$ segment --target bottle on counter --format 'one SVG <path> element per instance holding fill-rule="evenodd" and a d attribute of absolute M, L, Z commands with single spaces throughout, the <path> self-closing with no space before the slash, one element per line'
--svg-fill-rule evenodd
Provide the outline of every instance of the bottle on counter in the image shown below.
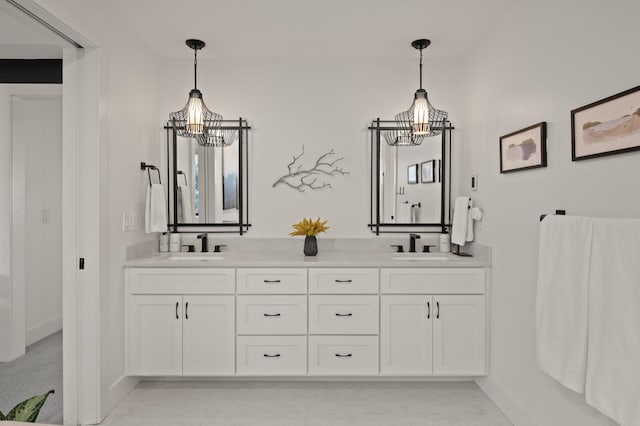
<path fill-rule="evenodd" d="M 179 233 L 171 233 L 169 237 L 169 251 L 172 252 L 180 252 L 181 250 L 181 237 Z"/>
<path fill-rule="evenodd" d="M 446 253 L 451 251 L 450 243 L 449 233 L 445 231 L 445 232 L 441 233 L 439 243 L 440 252 L 444 252 Z"/>
<path fill-rule="evenodd" d="M 168 252 L 169 250 L 169 236 L 168 232 L 164 232 L 160 234 L 159 241 L 159 252 Z"/>

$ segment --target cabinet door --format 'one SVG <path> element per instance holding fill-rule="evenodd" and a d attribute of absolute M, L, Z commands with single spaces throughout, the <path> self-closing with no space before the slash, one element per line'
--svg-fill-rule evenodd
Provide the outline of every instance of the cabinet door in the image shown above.
<path fill-rule="evenodd" d="M 486 373 L 485 368 L 485 300 L 483 295 L 440 295 L 432 297 L 436 308 L 433 312 L 433 373 L 440 375 L 482 375 Z"/>
<path fill-rule="evenodd" d="M 381 375 L 427 375 L 432 374 L 432 320 L 434 311 L 431 296 L 421 295 L 383 295 L 381 299 Z"/>
<path fill-rule="evenodd" d="M 184 305 L 183 326 L 183 375 L 201 376 L 222 375 L 235 375 L 235 328 L 234 324 L 235 312 L 235 303 L 234 296 L 184 295 L 183 300 Z"/>
<path fill-rule="evenodd" d="M 142 376 L 146 375 L 163 376 L 182 375 L 182 297 L 174 295 L 136 295 L 129 296 L 128 367 L 128 374 Z"/>

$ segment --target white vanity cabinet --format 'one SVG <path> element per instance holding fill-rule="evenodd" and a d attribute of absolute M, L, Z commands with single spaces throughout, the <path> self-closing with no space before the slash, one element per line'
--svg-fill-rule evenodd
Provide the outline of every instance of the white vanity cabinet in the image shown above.
<path fill-rule="evenodd" d="M 396 376 L 420 376 L 429 375 L 452 376 L 473 376 L 485 374 L 485 290 L 484 269 L 479 268 L 459 269 L 431 268 L 381 269 L 381 374 Z"/>
<path fill-rule="evenodd" d="M 128 295 L 127 299 L 126 368 L 128 375 L 145 376 L 222 376 L 235 374 L 235 298 L 233 294 L 235 287 L 235 271 L 231 269 L 212 269 L 151 268 L 147 269 L 129 269 L 127 275 Z"/>

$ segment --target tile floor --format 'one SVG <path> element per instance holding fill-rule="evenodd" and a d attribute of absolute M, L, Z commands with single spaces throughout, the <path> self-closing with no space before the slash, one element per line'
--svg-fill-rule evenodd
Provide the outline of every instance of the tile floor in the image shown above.
<path fill-rule="evenodd" d="M 406 425 L 445 426 L 507 426 L 512 424 L 473 382 L 222 382 L 200 381 L 149 381 L 140 383 L 112 412 L 102 424 L 112 426 L 210 426 L 219 425 L 298 426 L 343 425 L 347 426 Z"/>

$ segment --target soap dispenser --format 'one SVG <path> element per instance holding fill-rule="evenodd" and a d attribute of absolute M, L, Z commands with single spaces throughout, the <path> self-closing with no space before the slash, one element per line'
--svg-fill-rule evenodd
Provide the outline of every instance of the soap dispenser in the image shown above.
<path fill-rule="evenodd" d="M 440 252 L 446 253 L 450 252 L 450 240 L 448 232 L 444 231 L 443 231 L 440 236 L 439 243 Z"/>

